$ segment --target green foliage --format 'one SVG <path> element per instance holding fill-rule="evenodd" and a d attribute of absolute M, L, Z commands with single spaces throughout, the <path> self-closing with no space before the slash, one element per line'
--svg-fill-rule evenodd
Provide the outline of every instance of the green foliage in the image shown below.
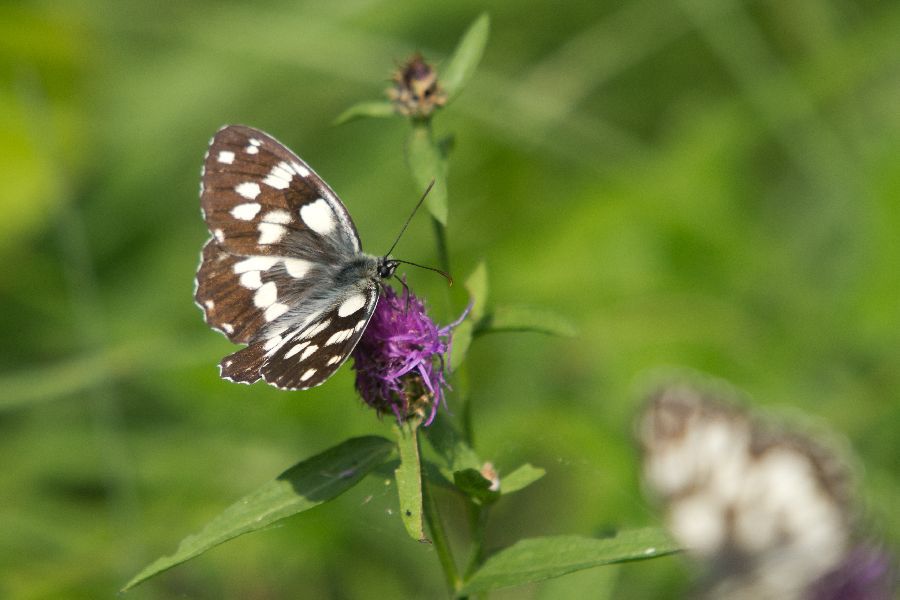
<path fill-rule="evenodd" d="M 620 532 L 613 538 L 598 539 L 576 536 L 565 536 L 524 539 L 490 557 L 485 563 L 465 584 L 460 593 L 464 595 L 484 592 L 500 588 L 531 583 L 594 567 L 621 562 L 642 560 L 668 555 L 678 550 L 661 531 L 654 529 L 640 529 Z"/>
<path fill-rule="evenodd" d="M 0 7 L 0 165 L 3 171 L 0 296 L 0 489 L 16 491 L 0 509 L 0 597 L 106 597 L 182 537 L 297 459 L 379 427 L 355 399 L 347 366 L 327 386 L 296 394 L 220 382 L 214 364 L 235 347 L 208 330 L 190 299 L 198 251 L 207 235 L 197 210 L 197 174 L 209 135 L 226 122 L 260 126 L 299 151 L 345 200 L 368 251 L 386 246 L 430 177 L 444 176 L 447 202 L 428 205 L 432 216 L 445 216 L 447 244 L 435 254 L 429 223 L 414 220 L 400 247 L 404 259 L 450 267 L 474 302 L 472 319 L 455 330 L 451 397 L 421 444 L 426 483 L 422 504 L 456 507 L 443 521 L 466 545 L 488 517 L 486 547 L 549 532 L 585 532 L 658 518 L 641 495 L 631 429 L 635 407 L 634 382 L 659 365 L 685 365 L 729 379 L 762 403 L 808 412 L 847 439 L 859 455 L 868 520 L 891 546 L 900 543 L 900 438 L 900 310 L 900 237 L 900 116 L 895 108 L 900 10 L 894 3 L 567 3 L 565 11 L 531 1 L 492 4 L 490 24 L 460 3 L 429 12 L 413 1 L 392 4 L 390 10 L 295 3 L 275 8 L 237 3 L 86 2 L 63 6 L 26 2 Z M 385 463 L 349 493 L 141 584 L 128 597 L 440 597 L 445 585 L 429 547 L 412 542 L 401 519 L 392 463 Z M 658 559 L 592 569 L 531 586 L 538 597 L 638 597 L 684 597 L 688 579 L 680 561 Z M 382 99 L 392 68 L 417 49 L 434 61 L 452 100 L 417 135 L 415 156 L 404 164 L 412 127 Z M 510 568 L 475 548 L 471 568 L 445 582 L 454 592 L 483 580 L 535 581 L 526 557 Z M 467 300 L 412 269 L 406 281 L 440 315 L 458 315 Z M 464 491 L 453 485 L 455 472 L 480 471 L 488 461 L 498 466 L 501 497 L 490 505 L 473 502 L 486 478 Z M 521 489 L 538 472 L 528 464 L 546 466 L 549 476 Z"/>
<path fill-rule="evenodd" d="M 400 516 L 409 535 L 416 541 L 427 542 L 424 526 L 422 481 L 422 467 L 420 459 L 418 436 L 418 423 L 413 422 L 403 426 L 396 426 L 395 430 L 397 434 L 400 462 L 395 474 L 399 496 Z"/>
<path fill-rule="evenodd" d="M 488 39 L 490 23 L 489 15 L 485 13 L 480 16 L 469 28 L 464 34 L 452 55 L 441 69 L 441 81 L 450 99 L 455 98 L 472 77 L 482 58 Z"/>
<path fill-rule="evenodd" d="M 149 565 L 128 582 L 122 590 L 127 590 L 150 577 L 193 558 L 218 545 L 241 535 L 266 528 L 278 521 L 315 507 L 334 498 L 348 490 L 387 459 L 393 450 L 393 445 L 382 437 L 370 436 L 350 439 L 326 451 L 301 462 L 283 473 L 279 477 L 238 501 L 206 525 L 202 531 L 183 540 L 174 554 L 161 558 Z"/>

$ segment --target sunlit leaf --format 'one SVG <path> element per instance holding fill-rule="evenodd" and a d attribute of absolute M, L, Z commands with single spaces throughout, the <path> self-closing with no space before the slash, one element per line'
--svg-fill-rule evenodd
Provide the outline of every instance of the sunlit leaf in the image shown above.
<path fill-rule="evenodd" d="M 397 115 L 392 104 L 387 101 L 370 101 L 366 102 L 361 102 L 350 107 L 345 110 L 335 119 L 334 124 L 339 125 L 362 118 L 388 118 Z"/>
<path fill-rule="evenodd" d="M 542 333 L 566 337 L 571 337 L 577 334 L 576 327 L 567 319 L 551 311 L 527 307 L 513 306 L 500 306 L 495 308 L 481 319 L 475 327 L 474 337 L 488 333 L 517 331 Z"/>
<path fill-rule="evenodd" d="M 488 299 L 489 292 L 487 267 L 484 261 L 480 261 L 466 280 L 464 285 L 472 300 L 471 318 L 475 320 L 480 320 L 484 315 Z"/>
<path fill-rule="evenodd" d="M 428 541 L 424 529 L 422 487 L 422 468 L 417 435 L 418 427 L 414 425 L 394 426 L 397 434 L 400 463 L 395 472 L 398 490 L 401 518 L 408 533 L 415 541 Z"/>
<path fill-rule="evenodd" d="M 440 77 L 443 86 L 451 100 L 462 90 L 476 69 L 482 58 L 489 34 L 490 22 L 488 14 L 484 13 L 476 19 L 464 34 L 453 53 L 441 70 Z"/>
<path fill-rule="evenodd" d="M 560 536 L 524 539 L 488 558 L 483 565 L 464 585 L 461 594 L 471 594 L 544 580 L 580 570 L 608 564 L 647 559 L 674 553 L 679 550 L 660 529 L 648 528 L 620 532 L 614 537 L 601 539 L 578 536 Z"/>
<path fill-rule="evenodd" d="M 394 447 L 393 443 L 381 437 L 368 436 L 350 439 L 328 450 L 299 463 L 228 508 L 199 532 L 184 539 L 174 554 L 160 558 L 145 568 L 124 586 L 126 590 L 155 575 L 195 557 L 224 542 L 244 534 L 262 529 L 278 521 L 321 504 L 338 496 L 355 485 L 366 475 L 387 459 Z"/>
<path fill-rule="evenodd" d="M 533 466 L 527 463 L 507 475 L 501 477 L 501 493 L 506 494 L 518 491 L 530 485 L 544 476 L 546 472 L 544 469 Z"/>
<path fill-rule="evenodd" d="M 426 206 L 433 217 L 443 225 L 447 224 L 448 215 L 446 173 L 447 169 L 446 160 L 440 149 L 434 142 L 429 125 L 425 123 L 416 123 L 410 133 L 405 147 L 408 166 L 418 187 L 424 191 L 433 179 L 434 184 L 425 201 Z"/>

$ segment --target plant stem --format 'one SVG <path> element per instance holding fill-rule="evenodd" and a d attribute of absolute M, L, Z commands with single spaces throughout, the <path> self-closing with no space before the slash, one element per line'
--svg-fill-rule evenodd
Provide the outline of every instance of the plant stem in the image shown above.
<path fill-rule="evenodd" d="M 481 565 L 483 558 L 485 531 L 488 508 L 478 505 L 470 501 L 468 504 L 469 519 L 471 540 L 472 546 L 468 564 L 464 573 L 464 579 L 468 579 Z"/>
<path fill-rule="evenodd" d="M 442 567 L 450 591 L 452 595 L 461 587 L 462 583 L 439 513 L 430 489 L 430 485 L 423 477 L 423 494 L 425 518 L 430 532 L 430 536 Z"/>

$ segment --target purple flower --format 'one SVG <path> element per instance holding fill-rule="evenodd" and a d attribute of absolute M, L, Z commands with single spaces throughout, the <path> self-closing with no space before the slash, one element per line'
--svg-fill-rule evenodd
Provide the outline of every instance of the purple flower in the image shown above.
<path fill-rule="evenodd" d="M 359 343 L 353 353 L 357 389 L 365 402 L 380 414 L 393 413 L 400 423 L 416 413 L 427 414 L 426 426 L 434 420 L 438 406 L 443 400 L 442 389 L 447 386 L 444 374 L 445 358 L 449 350 L 451 331 L 468 314 L 468 308 L 459 320 L 440 329 L 426 314 L 424 303 L 405 288 L 400 296 L 390 287 L 386 285 L 374 313 Z"/>
<path fill-rule="evenodd" d="M 878 547 L 868 544 L 860 544 L 847 554 L 843 562 L 833 571 L 819 580 L 810 590 L 808 597 L 820 600 L 890 600 L 895 590 L 895 573 L 890 555 Z"/>

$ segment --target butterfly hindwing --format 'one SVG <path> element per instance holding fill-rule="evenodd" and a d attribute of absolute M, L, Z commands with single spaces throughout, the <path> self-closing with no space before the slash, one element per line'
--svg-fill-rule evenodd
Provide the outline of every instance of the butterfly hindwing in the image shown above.
<path fill-rule="evenodd" d="M 378 285 L 373 284 L 362 290 L 354 289 L 338 297 L 337 302 L 324 311 L 312 314 L 298 327 L 290 328 L 266 341 L 267 357 L 261 368 L 262 376 L 266 382 L 283 389 L 305 389 L 319 385 L 329 378 L 346 360 L 358 342 L 375 309 L 379 293 Z"/>

